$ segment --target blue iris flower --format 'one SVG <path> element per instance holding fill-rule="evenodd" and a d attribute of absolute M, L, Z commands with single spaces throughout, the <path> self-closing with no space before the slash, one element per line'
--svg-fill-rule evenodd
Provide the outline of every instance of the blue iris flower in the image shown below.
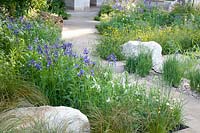
<path fill-rule="evenodd" d="M 28 31 L 29 30 L 32 28 L 32 25 L 29 23 L 27 23 L 25 27 Z"/>
<path fill-rule="evenodd" d="M 47 60 L 47 68 L 49 68 L 51 66 L 52 62 L 51 60 Z"/>
<path fill-rule="evenodd" d="M 74 68 L 79 68 L 79 65 L 77 64 L 75 64 Z"/>
<path fill-rule="evenodd" d="M 89 64 L 90 63 L 90 59 L 87 55 L 83 57 L 84 62 L 85 64 Z"/>
<path fill-rule="evenodd" d="M 10 24 L 9 25 L 8 23 L 7 28 L 11 30 L 13 29 L 13 26 Z"/>
<path fill-rule="evenodd" d="M 44 47 L 44 51 L 47 56 L 49 55 L 49 49 L 48 45 L 45 44 Z"/>
<path fill-rule="evenodd" d="M 91 73 L 91 75 L 94 76 L 94 70 L 92 68 Z"/>
<path fill-rule="evenodd" d="M 83 75 L 85 71 L 81 69 L 79 73 L 78 74 L 79 77 Z"/>
<path fill-rule="evenodd" d="M 19 32 L 19 30 L 14 30 L 14 32 L 13 32 L 16 36 Z"/>
<path fill-rule="evenodd" d="M 41 63 L 36 63 L 35 66 L 37 70 L 42 70 L 42 68 Z"/>
<path fill-rule="evenodd" d="M 107 59 L 109 62 L 113 62 L 116 63 L 117 59 L 115 55 L 114 54 L 110 54 L 107 58 Z"/>
<path fill-rule="evenodd" d="M 38 54 L 43 54 L 43 51 L 41 46 L 39 44 L 37 47 Z"/>
<path fill-rule="evenodd" d="M 32 51 L 33 50 L 33 46 L 29 45 L 28 48 L 28 50 Z"/>
<path fill-rule="evenodd" d="M 89 51 L 86 47 L 83 52 L 83 54 L 87 54 L 85 55 L 89 54 Z"/>

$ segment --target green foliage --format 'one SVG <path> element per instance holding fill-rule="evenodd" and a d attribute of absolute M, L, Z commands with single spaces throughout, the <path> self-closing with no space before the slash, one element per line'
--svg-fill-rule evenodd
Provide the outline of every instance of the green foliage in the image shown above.
<path fill-rule="evenodd" d="M 100 10 L 98 14 L 99 15 L 95 17 L 95 20 L 100 21 L 101 16 L 104 15 L 108 15 L 115 10 L 109 5 L 102 5 L 100 8 Z"/>
<path fill-rule="evenodd" d="M 32 9 L 37 10 L 45 9 L 47 7 L 46 2 L 46 0 L 3 0 L 2 2 L 1 0 L 0 10 L 4 13 L 8 13 L 9 16 L 18 17 L 25 15 Z"/>
<path fill-rule="evenodd" d="M 140 52 L 141 53 L 137 56 L 131 57 L 128 58 L 126 63 L 126 67 L 125 67 L 128 72 L 131 73 L 136 73 L 141 76 L 143 77 L 149 74 L 149 73 L 152 68 L 152 56 L 150 51 L 150 53 Z"/>
<path fill-rule="evenodd" d="M 98 108 L 93 107 L 93 108 L 88 116 L 90 120 L 92 131 L 97 132 L 112 132 L 110 133 L 119 132 L 149 132 L 154 133 L 167 132 L 175 127 L 175 125 L 179 125 L 179 122 L 182 122 L 181 117 L 181 112 L 180 114 L 181 106 L 176 102 L 170 102 L 168 97 L 162 94 L 159 90 L 151 88 L 149 93 L 147 93 L 144 87 L 140 86 L 134 86 L 128 87 L 127 85 L 124 89 L 122 85 L 116 84 L 113 89 L 116 91 L 112 91 L 118 94 L 114 97 L 110 97 L 107 101 L 107 105 L 105 110 Z"/>
<path fill-rule="evenodd" d="M 200 45 L 200 39 L 199 34 L 200 29 L 199 24 L 200 26 L 199 8 L 189 7 L 188 8 L 181 6 L 181 7 L 177 6 L 171 13 L 154 8 L 150 10 L 145 8 L 138 7 L 133 11 L 123 11 L 115 13 L 107 22 L 102 20 L 100 24 L 96 26 L 98 30 L 102 35 L 102 39 L 100 40 L 99 49 L 97 49 L 101 57 L 105 58 L 104 54 L 100 51 L 104 51 L 105 47 L 109 54 L 114 53 L 121 52 L 120 46 L 125 42 L 131 40 L 135 40 L 139 39 L 142 41 L 156 41 L 162 46 L 163 50 L 163 54 L 170 54 L 178 51 L 182 53 L 185 51 L 193 51 L 195 47 Z M 118 59 L 123 59 L 122 54 L 116 54 Z M 178 11 L 180 10 L 184 10 L 184 12 Z M 117 49 L 117 52 L 114 51 Z"/>
<path fill-rule="evenodd" d="M 16 57 L 9 56 L 11 57 L 9 58 L 1 53 L 0 64 L 0 82 L 1 86 L 0 87 L 0 112 L 18 107 L 24 106 L 25 103 L 30 106 L 34 105 L 35 106 L 44 105 L 48 103 L 48 101 L 42 93 L 38 91 L 36 85 L 35 87 L 32 83 L 25 81 L 20 77 L 18 76 L 18 72 L 14 69 L 16 68 L 15 65 L 17 65 L 16 59 L 15 61 L 12 59 Z"/>
<path fill-rule="evenodd" d="M 11 101 L 17 97 L 25 99 L 35 105 L 40 105 L 46 102 L 46 97 L 47 97 L 50 105 L 65 106 L 70 106 L 79 109 L 89 117 L 92 127 L 92 131 L 97 132 L 152 132 L 167 132 L 173 129 L 182 122 L 181 108 L 181 103 L 173 100 L 167 95 L 157 89 L 151 89 L 147 91 L 146 87 L 128 84 L 127 75 L 120 78 L 114 77 L 110 70 L 104 69 L 99 64 L 94 62 L 89 58 L 87 49 L 84 50 L 83 55 L 79 56 L 72 51 L 72 43 L 64 43 L 58 39 L 60 36 L 59 29 L 49 23 L 41 21 L 23 20 L 12 20 L 0 20 L 1 27 L 0 32 L 1 36 L 0 40 L 2 45 L 0 51 L 2 56 L 0 56 L 0 72 L 2 88 L 1 99 L 4 99 L 10 97 Z M 130 30 L 128 28 L 124 28 L 117 24 L 116 27 L 119 27 L 124 30 L 123 33 Z M 117 35 L 115 39 L 119 38 L 121 34 L 118 28 L 116 32 Z M 115 54 L 119 54 L 120 49 L 116 49 Z M 5 107 L 4 110 L 13 107 L 10 105 Z M 7 104 L 5 99 L 2 104 Z M 125 43 L 123 39 L 120 43 Z M 36 130 L 41 128 L 34 127 Z M 40 93 L 44 94 L 41 97 Z M 127 32 L 127 39 L 129 33 Z"/>
<path fill-rule="evenodd" d="M 32 44 L 35 42 L 40 43 L 47 43 L 51 42 L 51 44 L 55 43 L 56 41 L 60 36 L 60 29 L 54 25 L 52 23 L 43 21 L 38 19 L 39 20 L 29 20 L 29 21 L 23 18 L 18 18 L 20 19 L 8 19 L 4 20 L 4 21 L 0 19 L 0 50 L 3 50 L 7 55 L 13 49 L 17 48 L 18 50 L 23 49 Z"/>
<path fill-rule="evenodd" d="M 176 55 L 175 57 L 171 57 L 167 59 L 164 63 L 163 68 L 163 79 L 170 85 L 177 87 L 179 86 L 181 79 L 183 76 L 184 71 L 183 71 L 181 62 L 176 58 Z"/>
<path fill-rule="evenodd" d="M 63 17 L 63 19 L 68 19 L 70 15 L 66 13 L 66 10 L 64 0 L 49 0 L 47 1 L 49 8 L 48 6 L 48 10 L 49 12 L 58 14 L 58 15 Z"/>
<path fill-rule="evenodd" d="M 200 70 L 199 69 L 195 69 L 195 70 L 190 71 L 189 75 L 190 85 L 192 89 L 198 91 L 196 92 L 200 92 Z"/>

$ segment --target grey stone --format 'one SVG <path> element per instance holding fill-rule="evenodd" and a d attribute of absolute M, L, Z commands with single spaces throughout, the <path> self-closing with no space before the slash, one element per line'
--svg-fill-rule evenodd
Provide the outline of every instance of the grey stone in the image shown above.
<path fill-rule="evenodd" d="M 122 52 L 125 56 L 125 57 L 129 58 L 128 57 L 138 56 L 138 55 L 142 50 L 144 50 L 142 51 L 147 50 L 147 52 L 152 52 L 152 61 L 153 65 L 152 69 L 157 72 L 160 73 L 162 73 L 163 58 L 162 57 L 162 47 L 157 43 L 153 41 L 148 42 L 134 41 L 130 41 L 126 43 L 122 46 Z"/>
<path fill-rule="evenodd" d="M 41 107 L 37 107 L 17 108 L 6 112 L 2 114 L 1 115 L 0 117 L 6 119 L 8 122 L 9 120 L 9 116 L 11 116 L 15 118 L 15 119 L 19 119 L 20 121 L 17 126 L 16 129 L 34 127 L 37 121 L 38 122 L 44 124 L 45 127 L 48 127 L 48 130 L 60 132 L 73 133 L 89 133 L 90 131 L 90 126 L 88 118 L 78 110 L 69 107 L 59 106 L 61 107 L 42 106 Z"/>

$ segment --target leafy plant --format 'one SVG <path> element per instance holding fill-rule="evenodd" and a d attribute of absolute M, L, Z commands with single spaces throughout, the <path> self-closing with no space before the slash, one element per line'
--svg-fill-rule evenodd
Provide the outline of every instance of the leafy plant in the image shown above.
<path fill-rule="evenodd" d="M 58 15 L 63 17 L 63 19 L 68 19 L 70 15 L 67 13 L 66 14 L 66 9 L 65 5 L 64 0 L 49 0 L 47 1 L 49 8 L 48 6 L 48 10 L 49 12 L 58 14 Z"/>
<path fill-rule="evenodd" d="M 98 14 L 95 18 L 95 20 L 100 21 L 101 16 L 106 14 L 107 15 L 108 15 L 115 10 L 109 5 L 102 5 L 100 8 L 100 10 Z"/>
<path fill-rule="evenodd" d="M 126 70 L 130 73 L 136 73 L 143 77 L 149 74 L 149 73 L 152 68 L 152 57 L 151 52 L 149 53 L 143 52 L 141 51 L 138 56 L 130 57 L 127 59 L 126 66 Z"/>
<path fill-rule="evenodd" d="M 200 21 L 199 12 L 199 8 L 191 7 L 184 9 L 184 12 L 180 12 L 179 9 L 184 7 L 176 7 L 171 13 L 155 8 L 150 9 L 143 7 L 137 7 L 134 11 L 126 10 L 121 11 L 117 12 L 106 21 L 102 20 L 100 24 L 96 26 L 102 37 L 98 46 L 99 47 L 97 50 L 100 56 L 104 58 L 111 53 L 115 53 L 119 60 L 123 59 L 123 55 L 119 54 L 120 50 L 120 46 L 129 41 L 130 40 L 135 40 L 139 39 L 142 41 L 156 41 L 162 46 L 163 50 L 163 54 L 171 54 L 177 51 L 183 53 L 186 51 L 194 51 L 194 47 L 198 47 L 200 41 L 199 34 L 200 26 L 199 28 Z M 102 50 L 105 49 L 110 52 Z M 106 56 L 103 54 L 106 53 Z"/>
<path fill-rule="evenodd" d="M 163 67 L 163 79 L 169 84 L 173 86 L 178 87 L 178 85 L 179 85 L 184 72 L 182 68 L 182 65 L 179 60 L 175 57 L 171 57 L 169 58 L 164 62 Z"/>
<path fill-rule="evenodd" d="M 18 72 L 19 71 L 15 70 L 17 63 L 13 61 L 12 55 L 10 59 L 5 56 L 2 54 L 1 53 L 0 62 L 0 82 L 1 86 L 0 87 L 0 112 L 4 111 L 18 107 L 29 106 L 37 106 L 44 105 L 48 104 L 48 101 L 46 97 L 39 91 L 35 85 L 27 81 L 26 81 L 20 77 Z"/>
<path fill-rule="evenodd" d="M 180 112 L 181 106 L 175 102 L 169 102 L 169 97 L 165 96 L 161 92 L 156 89 L 151 88 L 149 93 L 146 92 L 144 87 L 139 86 L 135 86 L 127 87 L 127 86 L 123 89 L 122 85 L 117 84 L 113 89 L 114 89 L 116 93 L 122 93 L 114 97 L 110 97 L 107 104 L 106 109 L 102 110 L 101 108 L 97 108 L 93 107 L 89 115 L 88 115 L 91 123 L 92 131 L 99 132 L 152 132 L 150 133 L 159 132 L 166 132 L 173 129 L 175 125 L 179 125 L 179 122 L 182 122 L 181 117 L 182 116 Z"/>
<path fill-rule="evenodd" d="M 47 7 L 46 0 L 3 0 L 2 2 L 1 0 L 0 10 L 5 13 L 7 14 L 7 12 L 9 16 L 16 17 L 20 17 L 27 14 L 31 9 L 41 10 L 46 8 Z"/>
<path fill-rule="evenodd" d="M 54 25 L 50 22 L 46 22 L 38 19 L 39 20 L 28 20 L 22 17 L 18 19 L 6 18 L 8 19 L 4 20 L 0 19 L 0 27 L 1 25 L 0 32 L 0 49 L 4 51 L 7 55 L 13 49 L 17 48 L 21 49 L 28 48 L 26 47 L 35 43 L 47 43 L 51 42 L 51 44 L 55 43 L 58 39 L 60 36 L 60 29 Z"/>

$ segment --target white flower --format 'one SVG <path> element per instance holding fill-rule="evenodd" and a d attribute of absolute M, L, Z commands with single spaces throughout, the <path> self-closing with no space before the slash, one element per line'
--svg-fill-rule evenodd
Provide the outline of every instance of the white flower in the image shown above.
<path fill-rule="evenodd" d="M 157 100 L 156 98 L 156 102 L 159 102 L 158 98 Z"/>
<path fill-rule="evenodd" d="M 106 101 L 106 102 L 110 102 L 111 100 L 109 96 L 107 100 Z"/>

